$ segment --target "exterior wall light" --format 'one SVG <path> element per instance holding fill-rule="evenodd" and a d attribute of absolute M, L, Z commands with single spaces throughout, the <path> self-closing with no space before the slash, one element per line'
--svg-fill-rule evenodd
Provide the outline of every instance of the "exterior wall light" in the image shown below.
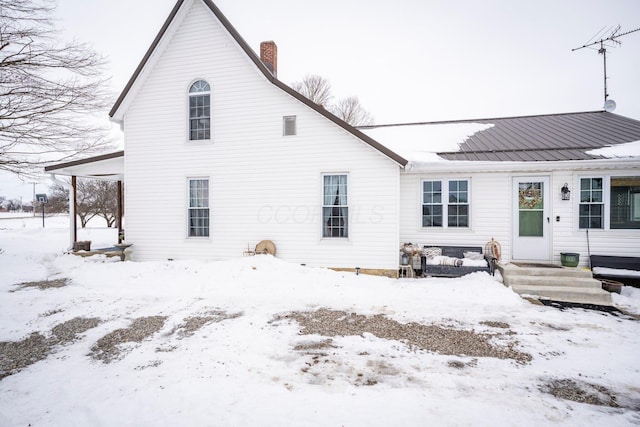
<path fill-rule="evenodd" d="M 571 191 L 569 190 L 567 182 L 566 184 L 565 182 L 563 186 L 561 189 L 561 199 L 564 200 L 570 200 L 570 195 Z"/>

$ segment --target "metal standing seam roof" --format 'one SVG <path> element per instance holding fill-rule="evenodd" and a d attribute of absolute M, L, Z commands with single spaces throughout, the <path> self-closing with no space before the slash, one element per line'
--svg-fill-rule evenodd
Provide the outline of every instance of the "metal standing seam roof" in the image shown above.
<path fill-rule="evenodd" d="M 631 142 L 640 141 L 640 121 L 603 111 L 589 112 L 472 120 L 477 123 L 490 123 L 495 126 L 476 133 L 460 145 L 459 151 L 437 153 L 440 157 L 450 160 L 513 161 L 556 161 L 597 159 L 603 157 L 587 154 L 588 151 L 608 146 Z"/>
<path fill-rule="evenodd" d="M 392 125 L 374 125 L 361 128 L 370 129 L 385 127 L 451 125 L 469 123 L 492 124 L 492 127 L 476 132 L 460 144 L 458 151 L 437 152 L 438 156 L 448 160 L 471 161 L 510 161 L 523 162 L 546 161 L 586 160 L 603 158 L 600 156 L 587 154 L 588 151 L 619 144 L 640 141 L 640 121 L 603 111 L 584 112 L 514 117 L 483 119 L 411 123 Z M 425 140 L 425 145 L 430 143 Z"/>

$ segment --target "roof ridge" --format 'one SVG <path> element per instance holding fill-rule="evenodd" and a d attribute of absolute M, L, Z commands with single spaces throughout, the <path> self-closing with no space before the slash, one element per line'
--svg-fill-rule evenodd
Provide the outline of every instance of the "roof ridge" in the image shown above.
<path fill-rule="evenodd" d="M 201 0 L 209 9 L 263 75 L 274 85 L 320 114 L 390 159 L 404 167 L 409 161 L 361 131 L 310 100 L 275 77 L 262 62 L 258 56 L 252 49 L 218 7 L 210 0 Z M 187 0 L 177 0 L 174 7 L 139 64 L 109 113 L 110 118 L 114 116 L 144 68 L 180 9 Z"/>
<path fill-rule="evenodd" d="M 540 114 L 536 114 L 517 116 L 496 117 L 490 118 L 463 119 L 434 121 L 416 122 L 394 123 L 368 125 L 355 127 L 358 129 L 371 129 L 387 127 L 404 126 L 430 125 L 441 124 L 471 123 L 476 122 L 505 120 L 544 117 L 575 115 L 588 114 L 605 113 L 605 110 L 593 110 L 595 111 L 573 112 Z"/>

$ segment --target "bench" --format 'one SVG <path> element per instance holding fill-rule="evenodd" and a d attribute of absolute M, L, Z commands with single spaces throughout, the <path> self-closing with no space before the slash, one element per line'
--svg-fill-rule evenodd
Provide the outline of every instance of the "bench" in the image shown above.
<path fill-rule="evenodd" d="M 497 260 L 492 254 L 484 254 L 483 257 L 486 265 L 482 266 L 465 266 L 443 265 L 431 265 L 427 263 L 427 257 L 423 254 L 421 257 L 421 262 L 422 276 L 451 277 L 460 277 L 475 272 L 486 272 L 494 276 Z M 436 246 L 442 250 L 442 256 L 445 256 L 462 260 L 465 252 L 483 253 L 483 248 L 479 247 L 453 246 Z M 432 246 L 425 246 L 426 249 Z"/>
<path fill-rule="evenodd" d="M 640 257 L 594 255 L 590 255 L 590 261 L 593 278 L 617 281 L 629 286 L 640 286 Z"/>

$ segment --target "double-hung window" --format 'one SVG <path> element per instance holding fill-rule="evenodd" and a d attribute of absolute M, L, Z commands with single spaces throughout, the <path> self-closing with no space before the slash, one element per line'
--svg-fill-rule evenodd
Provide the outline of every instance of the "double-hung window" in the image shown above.
<path fill-rule="evenodd" d="M 211 131 L 210 102 L 210 86 L 205 80 L 198 80 L 192 84 L 189 90 L 189 140 L 195 141 L 198 140 L 209 140 Z"/>
<path fill-rule="evenodd" d="M 442 227 L 443 221 L 442 186 L 442 181 L 423 181 L 422 221 L 422 227 Z"/>
<path fill-rule="evenodd" d="M 461 228 L 469 227 L 469 180 L 426 180 L 422 182 L 422 227 L 438 227 Z"/>
<path fill-rule="evenodd" d="M 349 221 L 349 210 L 347 196 L 348 187 L 347 186 L 347 174 L 341 174 L 339 175 L 323 175 L 323 230 L 322 237 L 348 237 Z"/>
<path fill-rule="evenodd" d="M 579 217 L 579 224 L 580 228 L 592 229 L 599 229 L 604 228 L 604 189 L 602 176 L 595 178 L 582 178 L 580 181 L 580 194 Z"/>
<path fill-rule="evenodd" d="M 448 183 L 448 201 L 449 201 L 447 209 L 448 227 L 469 227 L 469 197 L 468 181 L 464 180 L 450 180 Z"/>
<path fill-rule="evenodd" d="M 189 190 L 188 225 L 188 235 L 191 237 L 208 237 L 210 232 L 210 219 L 209 196 L 209 180 L 204 178 L 189 179 Z"/>

